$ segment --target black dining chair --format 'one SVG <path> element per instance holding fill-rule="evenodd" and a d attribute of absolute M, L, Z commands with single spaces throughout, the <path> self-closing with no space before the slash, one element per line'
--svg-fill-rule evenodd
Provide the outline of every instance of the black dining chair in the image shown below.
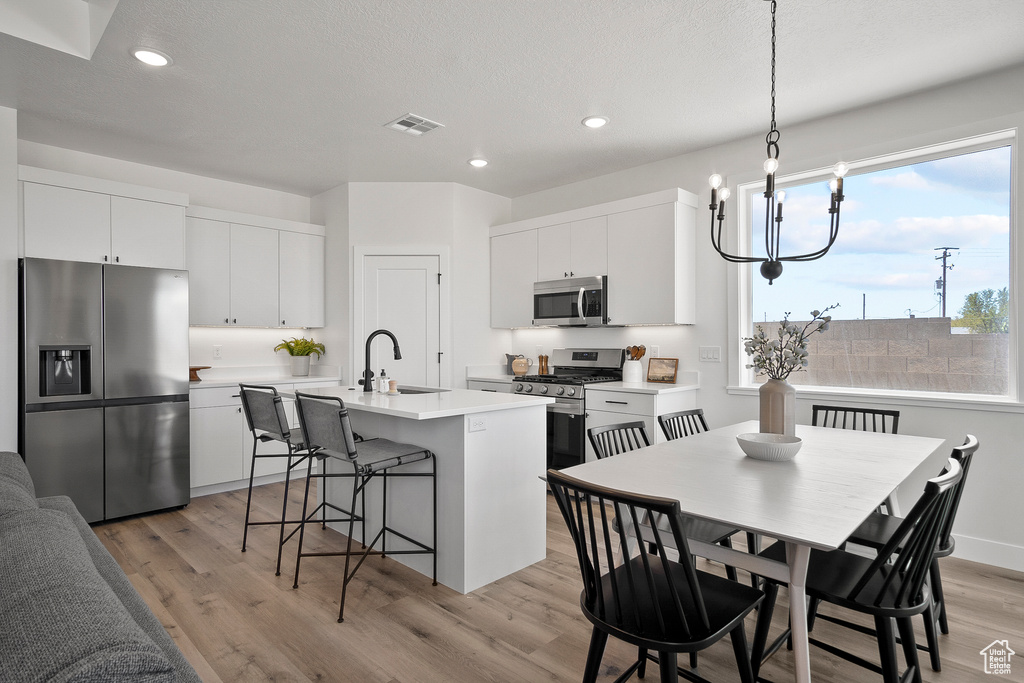
<path fill-rule="evenodd" d="M 821 405 L 812 405 L 812 426 L 816 426 L 897 434 L 898 430 L 900 412 L 896 410 L 873 409 L 867 408 Z"/>
<path fill-rule="evenodd" d="M 696 408 L 666 414 L 658 416 L 658 421 L 667 440 L 671 441 L 680 438 L 705 432 L 709 430 L 708 426 L 705 420 L 703 408 Z M 746 532 L 747 547 L 749 552 L 756 553 L 759 549 L 759 539 L 757 534 Z M 754 582 L 756 586 L 756 578 Z"/>
<path fill-rule="evenodd" d="M 588 437 L 599 459 L 609 457 L 651 445 L 644 422 L 636 421 L 591 428 L 588 432 Z M 739 529 L 718 523 L 691 517 L 685 517 L 685 529 L 688 538 L 712 544 L 716 544 L 731 548 L 731 538 Z M 649 521 L 645 518 L 638 527 L 639 538 L 648 543 L 652 533 Z M 726 565 L 727 576 L 732 580 L 737 580 L 736 569 Z M 663 523 L 657 517 L 654 526 Z"/>
<path fill-rule="evenodd" d="M 248 531 L 251 526 L 279 526 L 277 559 L 275 572 L 279 577 L 283 546 L 295 533 L 301 520 L 287 520 L 287 512 L 289 487 L 293 469 L 299 466 L 308 456 L 303 441 L 301 430 L 291 428 L 280 396 L 273 386 L 240 384 L 240 398 L 247 425 L 253 437 L 253 448 L 249 475 L 245 517 L 243 529 L 242 552 L 246 552 Z M 252 490 L 257 460 L 269 458 L 286 458 L 284 493 L 280 520 L 266 521 L 251 521 Z M 286 447 L 284 451 L 260 452 L 260 446 L 271 443 Z M 286 537 L 285 530 L 287 525 L 296 525 Z"/>
<path fill-rule="evenodd" d="M 929 651 L 931 667 L 936 671 L 942 670 L 936 627 L 936 619 L 941 633 L 948 635 L 949 631 L 938 559 L 950 556 L 956 545 L 951 532 L 973 457 L 979 447 L 978 438 L 968 434 L 962 446 L 953 449 L 951 457 L 959 463 L 963 473 L 944 513 L 937 542 L 932 554 L 929 576 L 934 619 L 925 619 L 924 628 L 928 647 L 919 648 Z M 904 519 L 900 517 L 874 511 L 849 538 L 849 542 L 879 550 L 895 535 Z"/>
<path fill-rule="evenodd" d="M 703 409 L 698 408 L 680 411 L 657 416 L 658 422 L 668 441 L 708 431 L 708 426 L 705 420 Z"/>
<path fill-rule="evenodd" d="M 677 500 L 640 495 L 588 484 L 556 470 L 548 470 L 547 479 L 557 505 L 572 537 L 583 581 L 579 605 L 593 628 L 583 679 L 584 683 L 596 681 L 609 634 L 638 648 L 638 658 L 616 681 L 624 681 L 635 673 L 643 678 L 650 651 L 657 652 L 661 682 L 678 681 L 677 653 L 695 653 L 709 647 L 729 634 L 741 681 L 755 682 L 745 639 L 744 618 L 763 600 L 763 593 L 757 589 L 696 569 L 688 547 L 684 519 Z M 651 551 L 644 543 L 637 544 L 637 555 L 615 552 L 615 547 L 626 548 L 628 535 L 646 518 L 664 518 L 666 527 L 651 526 Z M 671 560 L 666 552 L 670 539 L 672 548 L 678 551 L 678 560 Z M 613 524 L 613 516 L 624 523 Z"/>
<path fill-rule="evenodd" d="M 927 581 L 934 548 L 941 532 L 944 518 L 963 473 L 959 463 L 951 457 L 943 474 L 927 482 L 924 493 L 875 557 L 869 558 L 843 550 L 811 551 L 805 586 L 807 597 L 873 617 L 874 630 L 844 619 L 830 616 L 828 621 L 877 638 L 880 665 L 813 638 L 809 638 L 810 643 L 834 655 L 882 675 L 884 683 L 922 680 L 911 618 L 924 613 L 927 619 L 934 619 L 934 609 Z M 771 655 L 788 636 L 788 630 L 767 649 L 766 644 L 779 583 L 772 579 L 767 579 L 765 585 L 766 598 L 759 611 L 752 648 L 752 664 L 756 676 L 764 658 Z M 782 562 L 786 559 L 785 543 L 777 542 L 761 553 L 762 557 Z M 895 620 L 908 669 L 901 676 L 897 659 L 893 620 Z M 814 627 L 809 618 L 809 629 Z"/>
<path fill-rule="evenodd" d="M 437 585 L 437 504 L 436 459 L 431 450 L 415 445 L 395 442 L 384 438 L 360 439 L 352 431 L 348 410 L 340 398 L 295 392 L 297 413 L 310 451 L 303 507 L 303 522 L 299 527 L 299 539 L 293 588 L 297 588 L 302 557 L 319 556 L 345 556 L 345 561 L 338 621 L 343 623 L 347 589 L 359 568 L 370 554 L 389 555 L 431 555 L 433 563 L 433 585 Z M 388 481 L 397 478 L 430 478 L 433 533 L 429 544 L 413 538 L 392 526 L 393 522 L 389 516 Z M 347 542 L 345 551 L 303 552 L 305 524 L 315 522 L 323 525 L 329 522 L 348 522 Z M 351 481 L 350 506 L 346 509 L 329 502 L 326 490 L 322 491 L 322 502 L 312 511 L 308 511 L 310 481 L 315 478 L 325 481 L 336 478 Z M 370 541 L 366 542 L 365 488 L 375 479 L 382 481 L 380 527 Z M 363 550 L 353 551 L 354 525 L 358 522 L 361 528 Z M 407 544 L 405 549 L 387 548 L 388 538 L 399 538 Z M 410 469 L 404 466 L 426 461 L 428 468 Z M 328 463 L 339 464 L 343 469 L 339 472 L 329 472 Z M 314 474 L 312 467 L 314 459 L 321 462 L 320 470 Z M 335 518 L 326 518 L 329 510 L 343 515 Z M 318 512 L 324 513 L 319 521 L 315 518 Z M 415 514 L 426 514 L 427 510 L 417 510 Z M 361 513 L 356 512 L 357 505 L 361 502 Z"/>
<path fill-rule="evenodd" d="M 645 424 L 642 420 L 592 428 L 588 430 L 588 438 L 599 459 L 616 455 L 651 445 Z M 732 548 L 731 536 L 741 531 L 737 528 L 694 517 L 684 516 L 684 532 L 689 539 Z M 649 552 L 656 552 L 653 542 L 653 527 L 660 527 L 663 533 L 666 529 L 667 520 L 657 517 L 643 517 L 635 528 L 638 541 L 649 543 Z M 736 569 L 726 564 L 725 569 L 728 578 L 733 581 L 738 581 Z M 693 650 L 690 654 L 690 667 L 697 667 L 697 653 Z M 751 575 L 751 585 L 757 587 L 758 577 Z M 666 539 L 665 546 L 673 548 L 671 539 Z"/>

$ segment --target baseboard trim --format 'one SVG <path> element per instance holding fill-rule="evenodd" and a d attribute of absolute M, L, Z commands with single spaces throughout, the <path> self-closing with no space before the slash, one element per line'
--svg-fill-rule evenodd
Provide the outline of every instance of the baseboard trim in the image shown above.
<path fill-rule="evenodd" d="M 953 556 L 971 561 L 978 562 L 1016 571 L 1024 572 L 1024 547 L 994 541 L 956 534 L 954 534 L 956 544 Z"/>

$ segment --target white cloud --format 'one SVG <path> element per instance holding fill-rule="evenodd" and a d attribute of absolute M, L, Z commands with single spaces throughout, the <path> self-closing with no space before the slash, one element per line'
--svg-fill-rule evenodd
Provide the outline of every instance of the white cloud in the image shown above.
<path fill-rule="evenodd" d="M 922 253 L 941 246 L 955 246 L 962 249 L 975 248 L 1007 249 L 1009 222 L 1007 217 L 988 215 L 946 217 L 901 217 L 888 222 L 872 219 L 851 222 L 843 221 L 831 253 L 883 254 Z M 819 226 L 804 226 L 797 230 L 795 225 L 785 234 L 789 251 L 784 247 L 783 253 L 802 253 L 821 248 L 828 237 L 828 225 L 824 224 Z"/>
<path fill-rule="evenodd" d="M 871 176 L 869 181 L 872 185 L 889 188 L 898 189 L 913 189 L 926 190 L 931 188 L 929 181 L 914 171 L 907 171 L 896 175 L 886 176 Z"/>

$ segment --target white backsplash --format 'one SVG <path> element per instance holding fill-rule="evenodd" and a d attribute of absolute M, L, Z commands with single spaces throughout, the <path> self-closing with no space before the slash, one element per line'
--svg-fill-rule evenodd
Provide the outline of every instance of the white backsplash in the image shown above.
<path fill-rule="evenodd" d="M 190 327 L 190 366 L 206 365 L 215 368 L 279 366 L 283 368 L 290 365 L 290 357 L 285 351 L 274 352 L 273 348 L 283 340 L 298 337 L 318 339 L 320 330 L 265 328 Z M 311 367 L 319 363 L 340 366 L 341 358 L 331 358 L 330 349 L 319 359 L 314 355 L 311 359 Z M 220 359 L 214 359 L 214 346 L 220 346 L 221 355 Z"/>
<path fill-rule="evenodd" d="M 653 354 L 652 347 L 658 346 L 658 357 L 677 358 L 679 371 L 698 371 L 699 367 L 695 325 L 681 326 L 646 326 L 591 328 L 545 328 L 512 330 L 509 353 L 521 354 L 536 361 L 538 354 L 551 354 L 553 348 L 589 347 L 594 348 L 624 348 L 631 345 L 644 345 L 648 349 L 642 361 L 646 373 L 647 361 Z"/>

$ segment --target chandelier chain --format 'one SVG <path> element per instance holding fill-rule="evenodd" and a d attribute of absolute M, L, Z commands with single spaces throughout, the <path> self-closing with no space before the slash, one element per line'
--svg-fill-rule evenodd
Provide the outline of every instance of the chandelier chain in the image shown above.
<path fill-rule="evenodd" d="M 771 9 L 772 20 L 771 23 L 771 127 L 774 131 L 777 127 L 776 120 L 776 0 L 772 0 Z"/>

